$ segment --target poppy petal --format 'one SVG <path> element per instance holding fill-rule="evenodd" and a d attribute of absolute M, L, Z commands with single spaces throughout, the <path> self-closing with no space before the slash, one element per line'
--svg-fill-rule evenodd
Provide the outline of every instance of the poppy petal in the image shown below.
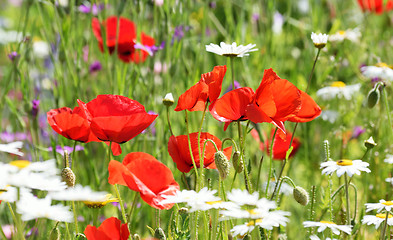
<path fill-rule="evenodd" d="M 199 82 L 193 86 L 180 96 L 176 108 L 173 110 L 177 111 L 181 111 L 185 110 L 192 111 L 203 111 L 205 108 L 205 104 L 207 100 L 208 96 L 208 87 L 206 83 L 202 82 Z"/>
<path fill-rule="evenodd" d="M 321 109 L 310 96 L 306 93 L 302 91 L 300 91 L 301 95 L 301 107 L 298 113 L 294 116 L 288 119 L 289 121 L 294 122 L 308 122 L 314 119 L 320 115 L 321 113 Z"/>
<path fill-rule="evenodd" d="M 271 91 L 273 95 L 276 108 L 276 112 L 273 118 L 279 121 L 285 121 L 290 117 L 295 115 L 300 109 L 301 105 L 301 101 L 300 92 L 297 87 L 288 81 L 284 79 L 278 79 L 273 82 L 270 86 Z"/>
<path fill-rule="evenodd" d="M 225 75 L 227 69 L 226 66 L 215 66 L 213 70 L 213 71 L 206 73 L 201 75 L 201 80 L 205 82 L 208 86 L 209 96 L 209 101 L 212 102 L 216 100 L 219 96 L 221 92 L 222 86 L 222 82 Z"/>

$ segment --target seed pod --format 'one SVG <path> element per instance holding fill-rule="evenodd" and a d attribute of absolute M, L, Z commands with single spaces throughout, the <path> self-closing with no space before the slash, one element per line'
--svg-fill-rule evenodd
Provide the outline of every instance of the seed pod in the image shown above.
<path fill-rule="evenodd" d="M 63 169 L 61 173 L 62 181 L 64 181 L 67 185 L 69 187 L 74 187 L 75 185 L 75 179 L 76 179 L 75 175 L 71 169 L 72 168 L 67 167 Z"/>
<path fill-rule="evenodd" d="M 232 157 L 232 161 L 234 168 L 237 173 L 241 173 L 244 169 L 244 165 L 243 158 L 242 158 L 240 153 L 239 151 L 235 151 Z"/>
<path fill-rule="evenodd" d="M 378 102 L 380 98 L 380 91 L 379 93 L 378 87 L 376 87 L 369 91 L 367 98 L 367 104 L 368 108 L 373 108 Z"/>
<path fill-rule="evenodd" d="M 302 205 L 305 206 L 307 205 L 309 201 L 309 197 L 308 192 L 303 188 L 298 186 L 293 189 L 293 196 L 296 201 Z"/>
<path fill-rule="evenodd" d="M 156 228 L 154 235 L 154 238 L 157 238 L 159 240 L 166 240 L 166 237 L 164 232 L 163 229 L 159 228 Z"/>
<path fill-rule="evenodd" d="M 56 226 L 52 229 L 50 233 L 49 240 L 60 240 L 61 238 L 60 232 L 57 226 L 57 223 Z"/>
<path fill-rule="evenodd" d="M 230 165 L 228 160 L 224 153 L 221 151 L 217 151 L 215 154 L 215 162 L 217 169 L 219 172 L 221 178 L 224 179 L 226 178 L 229 173 L 230 169 Z"/>

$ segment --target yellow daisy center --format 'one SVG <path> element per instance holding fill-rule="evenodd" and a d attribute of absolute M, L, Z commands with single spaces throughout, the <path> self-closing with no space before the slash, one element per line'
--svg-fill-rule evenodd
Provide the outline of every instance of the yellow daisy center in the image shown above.
<path fill-rule="evenodd" d="M 383 62 L 378 62 L 380 63 L 375 64 L 375 66 L 380 67 L 389 67 L 389 65 Z"/>
<path fill-rule="evenodd" d="M 336 224 L 334 222 L 328 221 L 320 221 L 320 223 L 329 224 Z"/>
<path fill-rule="evenodd" d="M 107 194 L 103 200 L 101 201 L 83 201 L 83 202 L 87 207 L 92 208 L 100 208 L 104 207 L 107 203 L 116 202 L 118 202 L 118 199 L 116 198 L 111 198 L 112 194 Z"/>
<path fill-rule="evenodd" d="M 27 160 L 14 160 L 16 161 L 12 161 L 8 164 L 18 167 L 20 169 L 22 169 L 26 167 L 31 164 L 31 162 Z"/>
<path fill-rule="evenodd" d="M 254 221 L 255 220 L 253 220 L 247 223 L 247 226 L 254 226 L 256 222 L 257 223 L 261 223 L 262 221 L 262 219 L 258 219 Z"/>
<path fill-rule="evenodd" d="M 345 31 L 343 30 L 341 30 L 339 31 L 338 32 L 339 35 L 344 35 L 345 33 Z"/>
<path fill-rule="evenodd" d="M 336 162 L 337 165 L 342 166 L 348 166 L 353 165 L 352 160 L 342 159 L 344 160 L 340 160 Z"/>
<path fill-rule="evenodd" d="M 385 202 L 381 203 L 385 205 L 387 206 L 389 206 L 393 205 L 393 202 L 391 201 L 387 201 Z"/>
<path fill-rule="evenodd" d="M 346 85 L 344 82 L 340 81 L 334 81 L 331 85 L 331 87 L 345 87 Z"/>
<path fill-rule="evenodd" d="M 380 214 L 376 214 L 376 217 L 384 219 L 386 218 L 386 214 L 384 213 L 378 213 Z M 392 218 L 393 217 L 390 213 L 388 216 L 388 218 Z"/>
<path fill-rule="evenodd" d="M 220 200 L 216 201 L 210 201 L 205 203 L 211 205 L 212 205 L 220 203 L 222 203 L 222 201 Z"/>

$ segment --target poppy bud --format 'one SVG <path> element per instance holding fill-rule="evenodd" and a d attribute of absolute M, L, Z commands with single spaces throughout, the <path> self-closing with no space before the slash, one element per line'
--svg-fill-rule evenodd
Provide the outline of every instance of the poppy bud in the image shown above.
<path fill-rule="evenodd" d="M 378 102 L 380 98 L 380 91 L 379 93 L 378 87 L 377 87 L 373 88 L 373 89 L 369 91 L 367 98 L 367 104 L 368 108 L 373 108 Z"/>
<path fill-rule="evenodd" d="M 75 175 L 72 170 L 68 167 L 67 167 L 63 169 L 61 173 L 62 181 L 64 181 L 66 183 L 68 187 L 74 187 L 75 185 Z"/>
<path fill-rule="evenodd" d="M 309 198 L 308 192 L 303 188 L 298 186 L 293 189 L 293 196 L 296 201 L 302 205 L 305 206 L 308 204 Z"/>
<path fill-rule="evenodd" d="M 134 234 L 132 238 L 134 240 L 140 240 L 141 239 L 139 235 L 138 234 Z"/>
<path fill-rule="evenodd" d="M 78 233 L 78 235 L 77 233 L 75 239 L 79 240 L 86 239 L 88 238 L 82 233 Z"/>
<path fill-rule="evenodd" d="M 178 210 L 179 214 L 187 214 L 189 210 L 187 209 L 189 208 L 183 207 Z"/>
<path fill-rule="evenodd" d="M 367 149 L 371 149 L 375 147 L 377 145 L 373 139 L 373 137 L 370 137 L 370 138 L 364 141 L 364 144 Z"/>
<path fill-rule="evenodd" d="M 157 238 L 159 240 L 166 240 L 166 237 L 164 231 L 160 228 L 156 228 L 154 235 L 154 238 Z"/>
<path fill-rule="evenodd" d="M 165 106 L 169 107 L 173 105 L 174 101 L 174 99 L 172 93 L 167 93 L 163 99 L 163 101 L 162 101 Z"/>
<path fill-rule="evenodd" d="M 241 156 L 240 151 L 235 151 L 232 157 L 232 162 L 235 169 L 237 173 L 241 173 L 244 169 L 244 165 L 243 158 Z"/>
<path fill-rule="evenodd" d="M 215 154 L 215 162 L 217 169 L 219 172 L 221 178 L 224 179 L 226 178 L 229 173 L 230 167 L 229 161 L 228 160 L 224 153 L 221 151 L 217 151 Z"/>
<path fill-rule="evenodd" d="M 49 240 L 60 240 L 61 238 L 60 232 L 57 226 L 57 223 L 56 226 L 52 229 L 50 233 Z"/>

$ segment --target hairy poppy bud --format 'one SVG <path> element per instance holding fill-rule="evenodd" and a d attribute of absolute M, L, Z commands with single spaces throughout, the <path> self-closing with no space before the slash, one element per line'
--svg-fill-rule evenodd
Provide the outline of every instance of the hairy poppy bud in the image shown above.
<path fill-rule="evenodd" d="M 132 238 L 134 240 L 140 240 L 141 239 L 139 235 L 138 234 L 134 234 Z"/>
<path fill-rule="evenodd" d="M 163 101 L 162 101 L 165 106 L 169 107 L 173 105 L 174 101 L 174 99 L 172 93 L 167 93 L 163 99 Z"/>
<path fill-rule="evenodd" d="M 228 160 L 224 153 L 221 151 L 217 151 L 215 154 L 215 162 L 217 169 L 219 172 L 221 178 L 224 179 L 226 178 L 229 173 L 230 169 L 230 165 Z"/>
<path fill-rule="evenodd" d="M 377 145 L 373 139 L 373 137 L 370 137 L 370 138 L 364 141 L 364 144 L 367 149 L 371 149 L 375 147 Z"/>
<path fill-rule="evenodd" d="M 376 87 L 369 91 L 369 92 L 367 96 L 367 104 L 368 108 L 373 108 L 378 102 L 380 98 L 380 93 L 378 87 Z"/>
<path fill-rule="evenodd" d="M 52 229 L 50 233 L 49 240 L 60 240 L 61 238 L 60 232 L 57 226 L 57 223 L 56 226 Z"/>
<path fill-rule="evenodd" d="M 303 188 L 298 186 L 293 189 L 293 196 L 296 201 L 302 205 L 305 206 L 308 204 L 309 198 L 308 192 Z"/>
<path fill-rule="evenodd" d="M 75 175 L 71 169 L 72 168 L 67 167 L 63 169 L 61 173 L 62 181 L 64 181 L 67 185 L 69 187 L 74 187 L 75 185 Z"/>
<path fill-rule="evenodd" d="M 239 151 L 235 151 L 232 157 L 232 163 L 236 172 L 239 173 L 241 173 L 244 169 L 244 165 L 243 158 L 242 158 L 240 153 Z"/>
<path fill-rule="evenodd" d="M 163 229 L 159 228 L 156 228 L 154 235 L 154 238 L 157 238 L 159 240 L 166 240 L 166 237 L 164 232 Z"/>

